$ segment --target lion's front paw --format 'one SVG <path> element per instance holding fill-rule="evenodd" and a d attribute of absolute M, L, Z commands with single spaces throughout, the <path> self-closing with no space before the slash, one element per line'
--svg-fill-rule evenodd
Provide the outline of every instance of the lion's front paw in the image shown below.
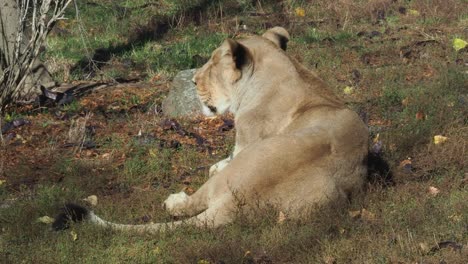
<path fill-rule="evenodd" d="M 181 216 L 184 214 L 183 210 L 185 206 L 189 199 L 189 197 L 184 191 L 178 193 L 169 195 L 169 196 L 163 203 L 163 207 L 167 212 L 173 216 Z"/>

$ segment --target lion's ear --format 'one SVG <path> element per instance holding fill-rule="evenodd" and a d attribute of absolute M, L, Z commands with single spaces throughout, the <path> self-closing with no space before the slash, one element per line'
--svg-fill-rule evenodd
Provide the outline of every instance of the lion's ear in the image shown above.
<path fill-rule="evenodd" d="M 220 48 L 221 48 L 222 59 L 227 66 L 233 71 L 231 74 L 233 83 L 234 82 L 241 78 L 242 72 L 242 68 L 246 66 L 252 62 L 251 55 L 246 47 L 234 40 L 230 39 L 226 39 L 223 43 Z"/>
<path fill-rule="evenodd" d="M 288 41 L 289 41 L 290 37 L 289 33 L 282 27 L 275 27 L 266 31 L 262 36 L 262 37 L 266 38 L 274 43 L 275 45 L 284 50 L 286 50 Z"/>

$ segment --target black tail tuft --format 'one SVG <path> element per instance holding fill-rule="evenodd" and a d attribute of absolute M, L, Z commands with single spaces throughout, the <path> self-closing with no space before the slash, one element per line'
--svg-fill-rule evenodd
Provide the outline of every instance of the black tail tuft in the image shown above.
<path fill-rule="evenodd" d="M 394 185 L 393 175 L 389 165 L 387 161 L 382 158 L 381 154 L 377 154 L 369 151 L 367 158 L 368 172 L 368 181 L 371 183 L 376 183 L 381 184 L 384 186 L 389 186 Z"/>
<path fill-rule="evenodd" d="M 67 203 L 61 210 L 62 212 L 55 217 L 55 220 L 52 225 L 52 228 L 56 231 L 64 230 L 69 228 L 71 222 L 79 222 L 85 220 L 89 213 L 89 211 L 85 208 L 79 205 L 70 203 Z"/>

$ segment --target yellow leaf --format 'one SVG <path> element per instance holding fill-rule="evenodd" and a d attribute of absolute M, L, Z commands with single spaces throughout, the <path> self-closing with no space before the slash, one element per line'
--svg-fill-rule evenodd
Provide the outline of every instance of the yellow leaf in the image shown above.
<path fill-rule="evenodd" d="M 44 217 L 40 217 L 37 219 L 37 223 L 38 222 L 46 224 L 50 224 L 54 222 L 54 219 L 48 216 L 42 216 Z"/>
<path fill-rule="evenodd" d="M 408 15 L 409 14 L 413 16 L 419 16 L 420 14 L 420 12 L 416 10 L 412 9 L 409 9 L 408 11 Z"/>
<path fill-rule="evenodd" d="M 151 157 L 156 158 L 157 156 L 156 151 L 153 149 L 149 149 L 149 154 Z"/>
<path fill-rule="evenodd" d="M 380 136 L 378 132 L 377 135 L 374 137 L 373 142 L 373 143 L 377 143 L 379 140 L 379 138 Z"/>
<path fill-rule="evenodd" d="M 346 86 L 343 90 L 343 92 L 347 95 L 349 95 L 353 93 L 354 92 L 354 88 L 350 86 Z"/>
<path fill-rule="evenodd" d="M 453 46 L 456 51 L 458 51 L 464 48 L 468 45 L 468 41 L 467 43 L 465 40 L 459 38 L 455 38 L 453 42 Z"/>
<path fill-rule="evenodd" d="M 93 206 L 96 206 L 98 202 L 98 199 L 96 195 L 91 195 L 89 196 L 87 198 L 83 199 L 83 200 Z"/>
<path fill-rule="evenodd" d="M 0 180 L 0 186 L 4 184 L 5 182 L 6 184 L 6 180 Z"/>
<path fill-rule="evenodd" d="M 72 231 L 70 231 L 70 235 L 72 236 L 72 240 L 75 241 L 78 239 L 78 236 L 76 232 Z"/>
<path fill-rule="evenodd" d="M 304 17 L 305 15 L 305 10 L 301 7 L 299 7 L 295 9 L 295 11 L 296 15 L 300 17 Z"/>
<path fill-rule="evenodd" d="M 448 137 L 447 137 L 440 135 L 435 135 L 434 138 L 434 144 L 437 144 L 435 145 L 443 143 L 448 140 Z"/>
<path fill-rule="evenodd" d="M 210 262 L 206 260 L 202 260 L 204 259 L 200 260 L 196 263 L 199 264 L 210 264 Z"/>

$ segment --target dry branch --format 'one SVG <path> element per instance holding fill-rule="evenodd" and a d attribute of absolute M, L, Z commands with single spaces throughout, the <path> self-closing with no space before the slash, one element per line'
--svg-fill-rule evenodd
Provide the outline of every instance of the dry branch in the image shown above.
<path fill-rule="evenodd" d="M 17 32 L 13 47 L 12 58 L 8 61 L 7 65 L 2 66 L 2 71 L 0 77 L 0 109 L 4 109 L 7 105 L 20 99 L 21 95 L 29 94 L 34 87 L 27 87 L 24 85 L 39 54 L 41 46 L 45 43 L 46 38 L 48 34 L 52 29 L 54 24 L 59 20 L 65 19 L 64 14 L 65 10 L 72 0 L 17 0 L 18 10 Z M 25 32 L 31 32 L 29 37 Z M 6 38 L 5 33 L 1 38 Z"/>

